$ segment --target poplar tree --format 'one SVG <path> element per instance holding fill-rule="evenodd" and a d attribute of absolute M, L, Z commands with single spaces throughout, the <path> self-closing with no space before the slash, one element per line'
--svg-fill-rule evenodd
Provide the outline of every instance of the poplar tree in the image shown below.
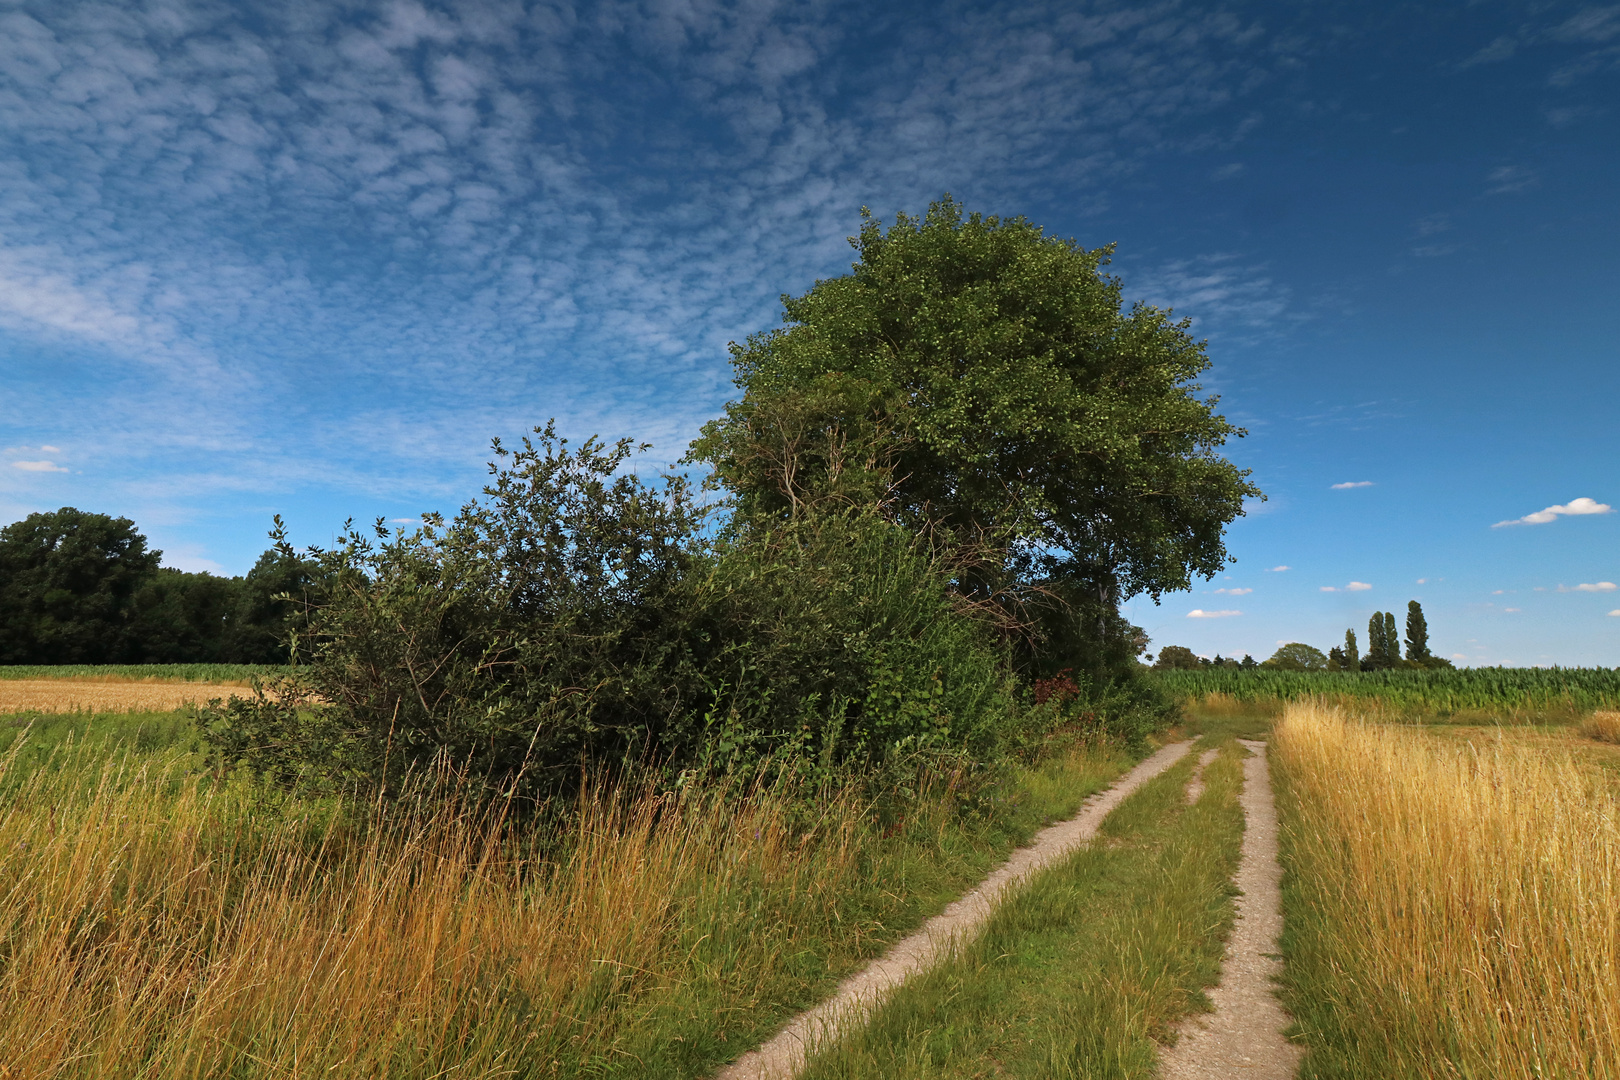
<path fill-rule="evenodd" d="M 1386 611 L 1383 615 L 1384 630 L 1385 666 L 1393 669 L 1399 665 L 1400 659 L 1401 642 L 1394 614 Z"/>
<path fill-rule="evenodd" d="M 1413 600 L 1409 602 L 1406 623 L 1405 655 L 1407 660 L 1423 663 L 1432 658 L 1428 644 L 1428 634 L 1426 620 L 1419 601 Z"/>
<path fill-rule="evenodd" d="M 1368 621 L 1368 647 L 1365 666 L 1372 671 L 1386 667 L 1387 650 L 1384 641 L 1385 630 L 1382 615 L 1375 611 Z"/>
<path fill-rule="evenodd" d="M 1353 629 L 1347 629 L 1343 648 L 1344 662 L 1344 669 L 1350 671 L 1360 671 L 1360 654 L 1357 639 Z"/>

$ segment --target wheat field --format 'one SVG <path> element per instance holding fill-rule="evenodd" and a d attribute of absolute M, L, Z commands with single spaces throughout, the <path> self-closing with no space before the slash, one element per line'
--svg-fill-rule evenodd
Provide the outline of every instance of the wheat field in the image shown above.
<path fill-rule="evenodd" d="M 1275 766 L 1283 782 L 1289 889 L 1291 1003 L 1313 1050 L 1314 1074 L 1401 1077 L 1620 1077 L 1620 819 L 1613 780 L 1564 751 L 1520 746 L 1501 734 L 1481 745 L 1436 738 L 1416 729 L 1361 722 L 1321 703 L 1290 704 L 1274 731 Z"/>
<path fill-rule="evenodd" d="M 0 714 L 20 712 L 162 712 L 233 695 L 247 696 L 251 691 L 238 687 L 197 683 L 134 682 L 51 679 L 0 679 Z"/>

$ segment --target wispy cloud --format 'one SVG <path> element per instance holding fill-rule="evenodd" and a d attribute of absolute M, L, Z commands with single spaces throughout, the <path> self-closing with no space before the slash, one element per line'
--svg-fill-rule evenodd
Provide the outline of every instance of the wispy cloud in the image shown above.
<path fill-rule="evenodd" d="M 1216 595 L 1222 595 L 1239 596 L 1251 594 L 1254 590 L 1246 587 L 1236 587 L 1232 588 L 1220 588 L 1211 591 Z"/>
<path fill-rule="evenodd" d="M 1331 490 L 1343 490 L 1375 486 L 1374 482 L 1370 481 L 1356 481 L 1337 483 L 1331 485 Z"/>
<path fill-rule="evenodd" d="M 1195 326 L 1207 332 L 1214 331 L 1241 339 L 1303 321 L 1308 316 L 1292 307 L 1289 289 L 1274 280 L 1263 266 L 1245 264 L 1233 254 L 1211 254 L 1192 259 L 1178 260 L 1133 274 L 1126 284 L 1129 294 L 1148 303 L 1192 318 Z"/>
<path fill-rule="evenodd" d="M 1287 565 L 1278 565 L 1278 566 L 1267 568 L 1265 572 L 1279 573 L 1288 571 L 1293 568 Z"/>
<path fill-rule="evenodd" d="M 1208 611 L 1201 609 L 1194 609 L 1187 614 L 1187 618 L 1204 619 L 1224 618 L 1239 616 L 1244 612 L 1237 610 L 1218 610 Z"/>
<path fill-rule="evenodd" d="M 1334 586 L 1326 586 L 1320 587 L 1320 592 L 1356 592 L 1369 590 L 1373 588 L 1371 584 L 1358 581 L 1351 581 L 1342 588 Z"/>
<path fill-rule="evenodd" d="M 14 468 L 30 472 L 53 473 L 68 473 L 68 469 L 48 460 L 18 460 L 11 463 Z"/>
<path fill-rule="evenodd" d="M 1536 186 L 1539 182 L 1539 174 L 1534 170 L 1527 167 L 1514 165 L 1505 165 L 1493 169 L 1486 178 L 1487 194 L 1495 195 L 1517 193 Z"/>
<path fill-rule="evenodd" d="M 1594 583 L 1582 583 L 1572 587 L 1561 585 L 1557 586 L 1560 593 L 1576 592 L 1591 592 L 1596 593 L 1616 591 L 1617 587 L 1615 582 L 1607 581 L 1602 581 Z"/>
<path fill-rule="evenodd" d="M 1561 516 L 1582 516 L 1612 513 L 1614 509 L 1608 504 L 1600 503 L 1588 497 L 1583 497 L 1572 500 L 1566 504 L 1556 504 L 1517 519 L 1506 520 L 1495 523 L 1491 528 L 1497 528 L 1516 525 L 1532 525 L 1549 523 Z"/>

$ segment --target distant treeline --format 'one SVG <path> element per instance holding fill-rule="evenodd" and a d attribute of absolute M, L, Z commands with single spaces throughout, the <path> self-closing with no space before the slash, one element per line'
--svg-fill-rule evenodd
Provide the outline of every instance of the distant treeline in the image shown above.
<path fill-rule="evenodd" d="M 1211 667 L 1246 671 L 1264 669 L 1304 672 L 1375 672 L 1393 670 L 1451 669 L 1452 661 L 1434 655 L 1429 648 L 1427 623 L 1420 602 L 1409 601 L 1406 622 L 1405 656 L 1393 613 L 1374 612 L 1368 623 L 1368 649 L 1364 654 L 1360 651 L 1354 629 L 1346 630 L 1343 646 L 1333 646 L 1327 653 L 1307 644 L 1295 642 L 1285 643 L 1265 662 L 1257 662 L 1247 653 L 1241 660 L 1217 655 L 1213 658 L 1201 657 L 1187 647 L 1172 645 L 1162 648 L 1156 661 L 1149 655 L 1143 658 L 1158 670 L 1194 670 Z"/>
<path fill-rule="evenodd" d="M 226 577 L 162 567 L 158 550 L 150 549 L 132 520 L 67 508 L 36 514 L 0 529 L 0 665 L 122 664 L 284 664 L 288 662 L 287 618 L 299 605 L 280 596 L 302 596 L 311 586 L 312 563 L 274 550 L 265 552 L 246 576 Z"/>

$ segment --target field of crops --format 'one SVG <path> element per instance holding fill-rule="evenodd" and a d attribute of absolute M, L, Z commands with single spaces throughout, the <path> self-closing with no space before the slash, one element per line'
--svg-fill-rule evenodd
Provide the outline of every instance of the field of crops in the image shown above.
<path fill-rule="evenodd" d="M 270 665 L 197 663 L 193 664 L 113 665 L 0 665 L 0 680 L 69 680 L 83 682 L 196 682 L 229 685 L 246 685 L 255 676 L 267 678 L 288 672 L 289 668 Z"/>
<path fill-rule="evenodd" d="M 1272 734 L 1284 816 L 1285 902 L 1289 1003 L 1310 1053 L 1301 1076 L 1434 1078 L 1483 1077 L 1620 1078 L 1620 822 L 1615 813 L 1615 776 L 1561 747 L 1537 744 L 1506 728 L 1471 740 L 1450 739 L 1432 729 L 1371 723 L 1316 702 L 1289 704 Z"/>
<path fill-rule="evenodd" d="M 1148 676 L 1170 693 L 1185 702 L 1224 701 L 1275 711 L 1286 701 L 1311 697 L 1342 704 L 1364 713 L 1371 711 L 1389 718 L 1425 716 L 1446 719 L 1518 722 L 1575 721 L 1595 710 L 1620 708 L 1620 668 L 1556 668 L 1534 669 L 1485 668 L 1453 670 L 1398 670 L 1356 673 L 1302 672 L 1210 668 L 1194 670 L 1153 670 Z"/>

